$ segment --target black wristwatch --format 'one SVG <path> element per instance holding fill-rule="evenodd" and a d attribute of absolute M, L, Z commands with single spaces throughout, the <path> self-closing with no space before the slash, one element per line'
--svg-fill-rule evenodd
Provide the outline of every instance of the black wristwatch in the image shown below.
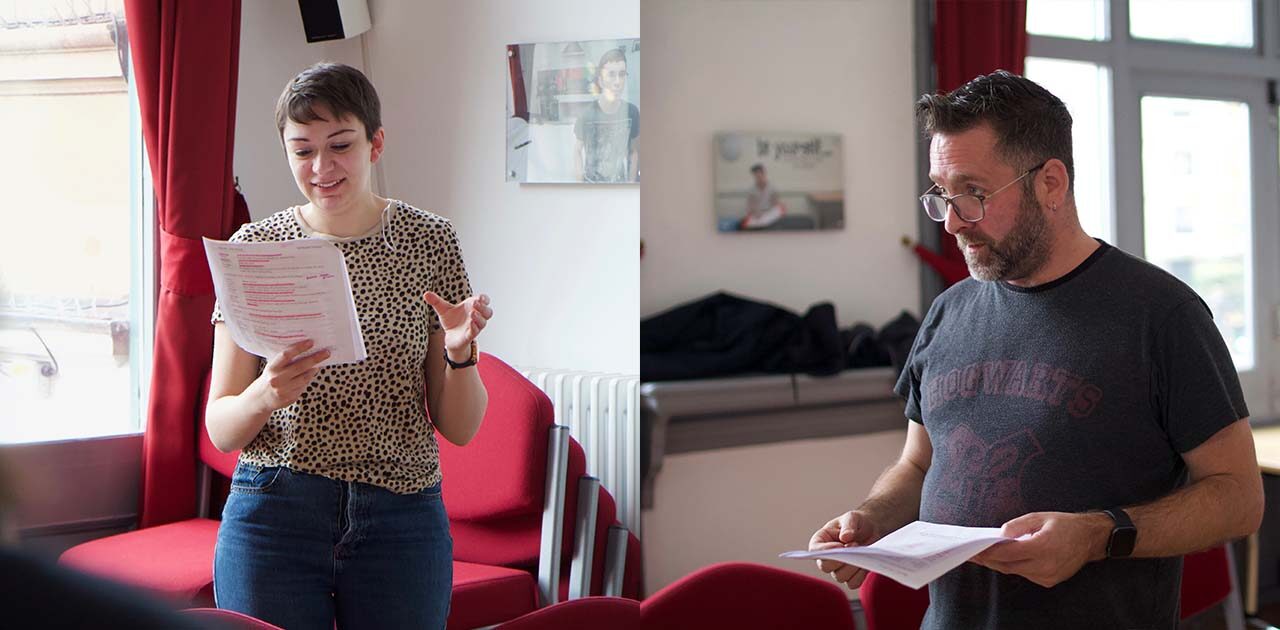
<path fill-rule="evenodd" d="M 478 362 L 478 349 L 477 344 L 473 341 L 470 345 L 470 355 L 468 359 L 462 362 L 455 362 L 450 359 L 447 350 L 445 353 L 445 360 L 449 367 L 453 369 L 461 369 L 476 365 Z"/>
<path fill-rule="evenodd" d="M 1128 514 L 1119 508 L 1104 511 L 1114 522 L 1115 526 L 1112 530 L 1108 542 L 1106 552 L 1107 558 L 1123 558 L 1131 555 L 1136 545 L 1137 530 Z"/>

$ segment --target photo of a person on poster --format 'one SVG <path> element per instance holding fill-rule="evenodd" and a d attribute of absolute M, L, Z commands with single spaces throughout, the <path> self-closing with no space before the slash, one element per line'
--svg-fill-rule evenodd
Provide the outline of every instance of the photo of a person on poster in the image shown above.
<path fill-rule="evenodd" d="M 506 181 L 525 183 L 629 184 L 640 181 L 640 47 L 638 39 L 609 39 L 508 45 L 507 154 Z"/>
<path fill-rule="evenodd" d="M 628 74 L 626 58 L 621 49 L 613 48 L 603 54 L 597 66 L 594 84 L 599 91 L 599 95 L 592 107 L 578 116 L 574 126 L 575 144 L 574 149 L 575 171 L 580 181 L 592 183 L 621 183 L 638 181 L 640 120 L 638 107 L 622 98 Z"/>
<path fill-rule="evenodd" d="M 767 227 L 782 218 L 786 211 L 786 205 L 781 201 L 777 192 L 769 182 L 764 165 L 757 163 L 750 168 L 754 181 L 754 185 L 748 193 L 746 210 L 747 214 L 738 226 L 742 229 L 751 229 Z"/>

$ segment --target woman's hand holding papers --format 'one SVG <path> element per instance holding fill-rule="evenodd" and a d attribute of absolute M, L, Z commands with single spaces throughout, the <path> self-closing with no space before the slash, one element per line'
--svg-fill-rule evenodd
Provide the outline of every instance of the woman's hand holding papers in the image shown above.
<path fill-rule="evenodd" d="M 323 349 L 306 356 L 300 356 L 313 347 L 314 341 L 304 340 L 290 346 L 269 360 L 262 373 L 248 388 L 268 412 L 282 408 L 295 402 L 315 377 L 319 370 L 318 364 L 330 356 L 329 350 Z"/>
<path fill-rule="evenodd" d="M 812 536 L 808 548 L 811 551 L 845 547 L 870 545 L 882 536 L 879 529 L 865 513 L 857 511 L 850 511 L 830 521 Z M 845 584 L 851 589 L 857 589 L 867 576 L 867 570 L 832 560 L 819 559 L 817 563 L 819 570 L 831 574 L 836 581 Z"/>

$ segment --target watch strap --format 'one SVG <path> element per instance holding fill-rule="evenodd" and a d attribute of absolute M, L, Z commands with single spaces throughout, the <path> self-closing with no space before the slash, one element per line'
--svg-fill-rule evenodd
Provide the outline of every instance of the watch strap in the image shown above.
<path fill-rule="evenodd" d="M 462 362 L 454 362 L 449 356 L 447 350 L 445 353 L 445 360 L 448 366 L 453 369 L 461 369 L 473 366 L 478 363 L 478 347 L 474 340 L 470 345 L 470 355 L 468 359 Z"/>
<path fill-rule="evenodd" d="M 1114 558 L 1127 557 L 1131 555 L 1136 544 L 1137 529 L 1132 520 L 1124 510 L 1117 508 L 1103 510 L 1113 521 L 1114 525 L 1108 540 L 1106 554 L 1108 558 Z"/>

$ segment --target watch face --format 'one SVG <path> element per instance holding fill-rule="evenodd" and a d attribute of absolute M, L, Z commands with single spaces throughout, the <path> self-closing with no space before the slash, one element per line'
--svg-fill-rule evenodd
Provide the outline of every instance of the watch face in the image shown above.
<path fill-rule="evenodd" d="M 1108 546 L 1108 557 L 1114 558 L 1127 557 L 1132 553 L 1135 546 L 1137 533 L 1136 528 L 1131 527 L 1118 527 L 1112 531 Z"/>

